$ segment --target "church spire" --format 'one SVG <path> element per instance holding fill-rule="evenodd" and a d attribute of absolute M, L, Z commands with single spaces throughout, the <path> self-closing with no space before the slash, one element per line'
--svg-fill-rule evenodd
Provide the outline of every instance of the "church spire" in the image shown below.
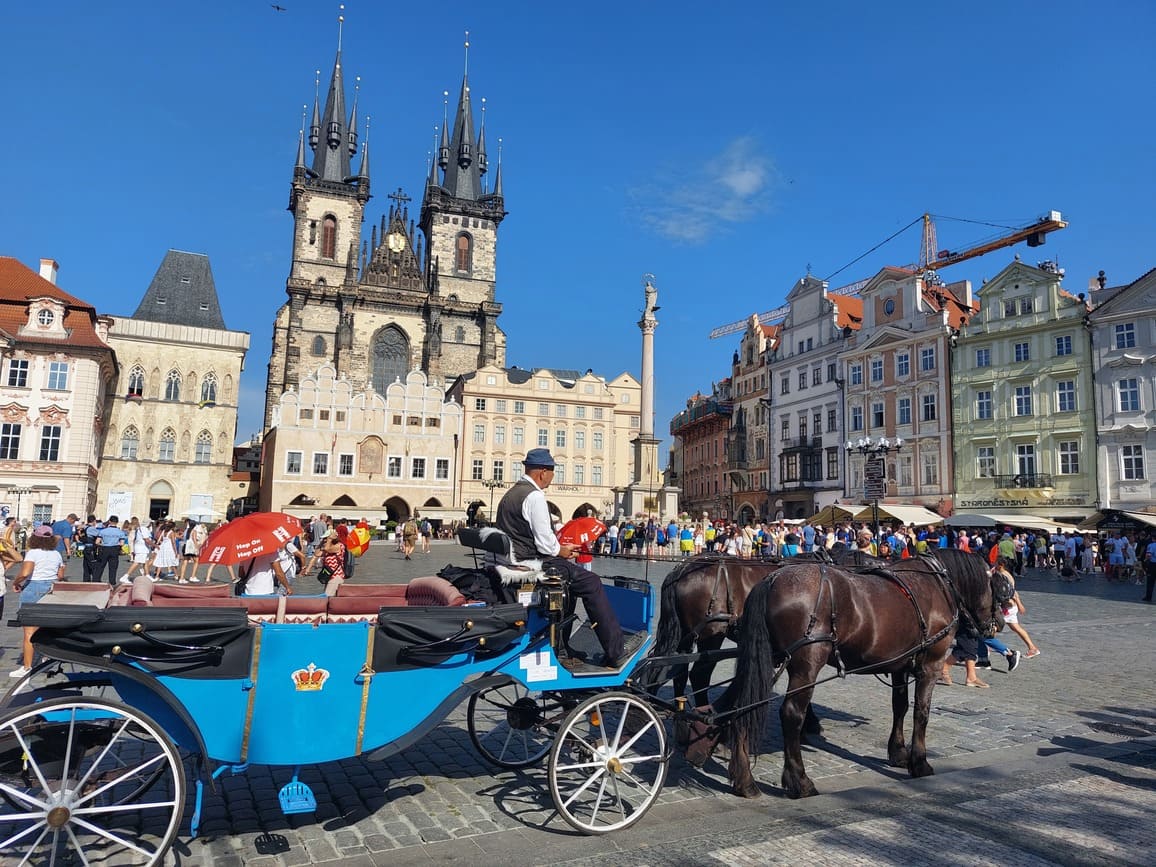
<path fill-rule="evenodd" d="M 467 30 L 465 46 L 467 67 L 464 72 L 453 129 L 448 148 L 448 157 L 443 185 L 449 194 L 456 198 L 475 201 L 482 195 L 481 174 L 478 160 L 474 159 L 475 135 L 468 72 L 468 55 L 469 43 Z"/>
<path fill-rule="evenodd" d="M 345 109 L 341 43 L 343 30 L 344 14 L 338 15 L 338 47 L 323 112 L 317 125 L 313 171 L 320 180 L 342 183 L 346 183 L 351 175 L 350 163 L 351 147 L 356 141 L 356 134 L 349 131 Z"/>

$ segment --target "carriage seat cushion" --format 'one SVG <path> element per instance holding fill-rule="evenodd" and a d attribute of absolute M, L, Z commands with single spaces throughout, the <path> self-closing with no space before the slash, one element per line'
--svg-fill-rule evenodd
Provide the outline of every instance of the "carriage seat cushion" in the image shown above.
<path fill-rule="evenodd" d="M 464 595 L 451 583 L 445 579 L 435 576 L 414 578 L 406 586 L 406 605 L 411 606 L 462 606 L 466 601 Z"/>
<path fill-rule="evenodd" d="M 375 621 L 381 609 L 417 606 L 434 606 L 453 607 L 463 605 L 467 600 L 450 582 L 438 577 L 416 578 L 408 584 L 384 585 L 362 585 L 343 583 L 338 587 L 336 595 L 329 599 L 327 622 L 346 622 Z"/>
<path fill-rule="evenodd" d="M 108 604 L 112 589 L 104 583 L 55 581 L 49 593 L 40 599 L 40 603 L 59 604 L 92 605 L 102 608 Z"/>

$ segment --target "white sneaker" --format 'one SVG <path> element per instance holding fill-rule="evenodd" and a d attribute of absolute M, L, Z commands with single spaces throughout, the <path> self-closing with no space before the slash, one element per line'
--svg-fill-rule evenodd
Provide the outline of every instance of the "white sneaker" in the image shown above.
<path fill-rule="evenodd" d="M 122 585 L 130 585 L 134 582 L 126 576 L 122 576 L 119 580 L 118 583 Z"/>
<path fill-rule="evenodd" d="M 193 576 L 188 580 L 192 583 L 200 583 L 201 578 L 200 580 L 197 576 Z"/>
<path fill-rule="evenodd" d="M 27 675 L 30 671 L 30 669 L 26 667 L 22 666 L 9 673 L 9 678 L 22 678 Z"/>

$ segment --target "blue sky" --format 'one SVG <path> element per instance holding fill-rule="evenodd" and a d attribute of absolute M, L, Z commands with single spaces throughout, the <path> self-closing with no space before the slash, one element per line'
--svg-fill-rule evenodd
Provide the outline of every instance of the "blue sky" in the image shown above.
<path fill-rule="evenodd" d="M 1101 268 L 1112 285 L 1129 282 L 1156 264 L 1152 92 L 1156 77 L 1156 5 L 1146 0 L 1035 3 L 685 2 L 411 4 L 347 1 L 343 48 L 347 83 L 361 75 L 360 116 L 371 115 L 373 190 L 368 220 L 377 222 L 399 184 L 418 201 L 444 90 L 456 95 L 462 76 L 464 30 L 470 30 L 470 79 L 475 97 L 485 97 L 491 157 L 501 136 L 507 216 L 499 235 L 498 290 L 510 364 L 640 373 L 641 275 L 656 274 L 661 308 L 656 339 L 656 431 L 661 437 L 688 396 L 727 375 L 737 338 L 707 341 L 709 329 L 777 306 L 806 268 L 825 278 L 923 213 L 1018 225 L 1056 208 L 1071 222 L 1043 248 L 1006 250 L 945 270 L 945 278 L 979 281 L 1000 271 L 1018 250 L 1028 261 L 1058 257 L 1070 291 L 1082 291 Z M 209 254 L 228 327 L 251 332 L 238 436 L 259 430 L 273 314 L 284 301 L 292 219 L 285 209 L 303 103 L 312 103 L 315 68 L 327 83 L 336 48 L 338 3 L 277 0 L 284 13 L 258 1 L 66 3 L 8 5 L 4 12 L 2 97 L 6 134 L 0 137 L 0 251 L 35 268 L 40 256 L 59 260 L 61 287 L 114 314 L 131 315 L 168 248 Z M 916 228 L 831 280 L 835 287 L 917 259 L 920 237 Z M 959 249 L 994 233 L 986 227 L 939 220 L 939 247 Z"/>

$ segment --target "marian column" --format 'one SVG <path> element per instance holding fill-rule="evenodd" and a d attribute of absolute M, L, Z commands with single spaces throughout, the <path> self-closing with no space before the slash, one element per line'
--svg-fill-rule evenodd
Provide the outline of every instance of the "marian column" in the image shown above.
<path fill-rule="evenodd" d="M 628 517 L 640 513 L 668 519 L 677 514 L 677 489 L 664 488 L 658 454 L 659 441 L 654 434 L 654 333 L 658 323 L 656 316 L 658 295 L 653 275 L 644 275 L 644 308 L 642 317 L 638 322 L 642 337 L 640 428 L 638 436 L 633 440 L 633 467 L 631 484 L 623 493 L 621 511 Z"/>

